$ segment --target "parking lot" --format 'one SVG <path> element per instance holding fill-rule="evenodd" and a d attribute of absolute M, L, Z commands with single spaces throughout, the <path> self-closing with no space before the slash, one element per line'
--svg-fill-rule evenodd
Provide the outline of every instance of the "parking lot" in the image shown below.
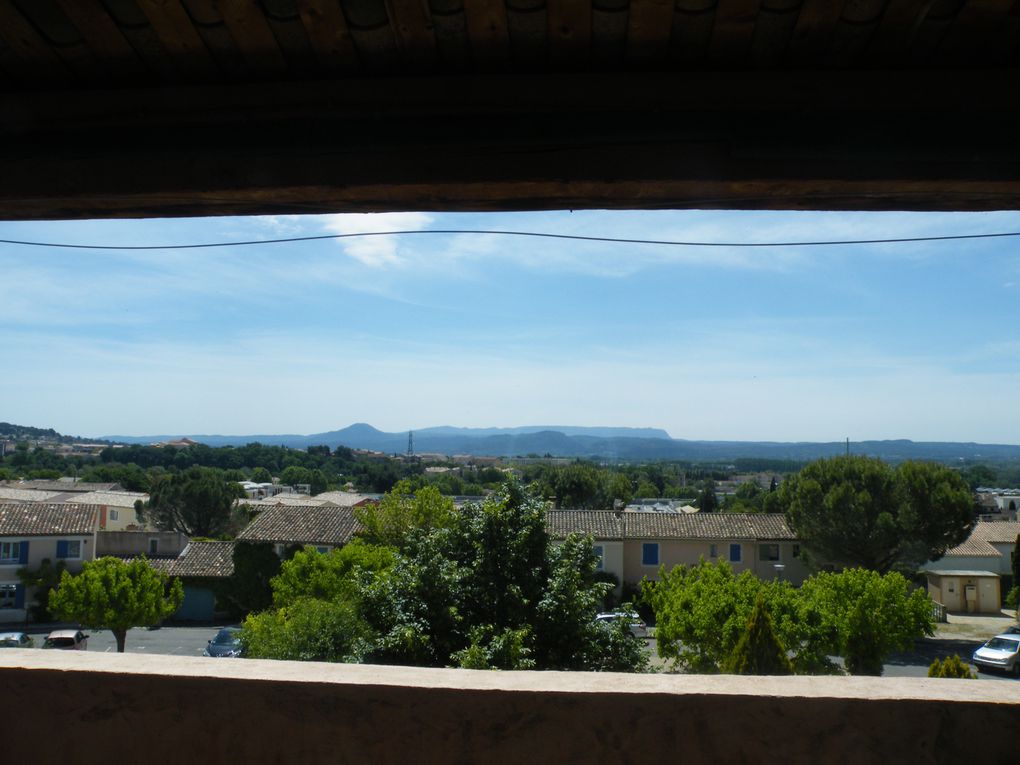
<path fill-rule="evenodd" d="M 223 625 L 201 625 L 197 626 L 167 626 L 152 630 L 141 628 L 128 630 L 124 651 L 131 653 L 194 656 L 201 656 L 207 643 Z M 116 642 L 112 634 L 107 630 L 84 630 L 89 636 L 87 650 L 94 652 L 116 652 Z M 32 628 L 24 630 L 33 637 L 36 646 L 40 648 L 52 626 L 42 629 Z"/>

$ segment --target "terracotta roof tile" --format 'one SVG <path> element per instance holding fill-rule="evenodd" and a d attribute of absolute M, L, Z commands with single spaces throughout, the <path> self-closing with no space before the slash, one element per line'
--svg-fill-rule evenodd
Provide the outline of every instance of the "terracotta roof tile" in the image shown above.
<path fill-rule="evenodd" d="M 233 557 L 234 543 L 227 541 L 192 541 L 187 545 L 178 558 L 165 561 L 151 561 L 155 567 L 172 576 L 189 577 L 227 577 L 232 575 L 234 570 Z"/>
<path fill-rule="evenodd" d="M 967 540 L 955 547 L 947 551 L 945 557 L 1000 557 L 1000 552 L 991 543 L 1009 544 L 1014 542 L 1020 533 L 1020 521 L 978 521 Z"/>
<path fill-rule="evenodd" d="M 90 534 L 95 530 L 98 506 L 77 504 L 29 503 L 0 503 L 0 535 L 13 536 L 81 535 Z"/>
<path fill-rule="evenodd" d="M 554 538 L 562 538 L 573 532 L 591 535 L 600 539 L 737 539 L 792 540 L 797 539 L 782 514 L 703 513 L 694 514 L 625 512 L 618 518 L 614 512 L 596 511 L 556 510 L 547 512 L 547 527 Z"/>
<path fill-rule="evenodd" d="M 264 509 L 238 536 L 237 541 L 282 543 L 287 544 L 318 544 L 335 546 L 346 544 L 360 528 L 360 524 L 355 520 L 353 507 L 322 506 L 318 507 L 280 505 Z"/>

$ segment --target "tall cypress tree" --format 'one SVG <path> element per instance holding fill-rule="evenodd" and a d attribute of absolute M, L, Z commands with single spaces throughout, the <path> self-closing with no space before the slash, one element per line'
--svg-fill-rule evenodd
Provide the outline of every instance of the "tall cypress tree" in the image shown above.
<path fill-rule="evenodd" d="M 788 675 L 793 673 L 793 668 L 784 648 L 775 634 L 771 617 L 765 604 L 763 594 L 759 593 L 753 610 L 744 633 L 739 640 L 723 668 L 724 672 L 745 675 Z"/>

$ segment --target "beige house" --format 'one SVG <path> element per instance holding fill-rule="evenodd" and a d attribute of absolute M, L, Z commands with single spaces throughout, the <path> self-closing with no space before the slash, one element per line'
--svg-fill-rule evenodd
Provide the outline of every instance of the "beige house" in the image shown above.
<path fill-rule="evenodd" d="M 270 543 L 281 557 L 287 547 L 293 545 L 311 546 L 324 553 L 343 546 L 362 528 L 354 516 L 354 508 L 333 506 L 279 505 L 263 509 L 237 537 L 237 542 Z"/>
<path fill-rule="evenodd" d="M 645 578 L 657 580 L 661 567 L 696 564 L 701 558 L 710 561 L 727 560 L 736 572 L 750 571 L 760 578 L 782 578 L 799 586 L 809 574 L 800 552 L 800 544 L 781 514 L 749 514 L 709 513 L 699 514 L 555 510 L 547 512 L 547 524 L 553 539 L 564 539 L 570 532 L 592 535 L 596 552 L 601 558 L 601 569 L 616 575 L 623 582 L 638 582 Z"/>
<path fill-rule="evenodd" d="M 989 571 L 1001 575 L 1012 574 L 1011 555 L 1020 531 L 1020 521 L 978 521 L 967 540 L 946 552 L 943 557 L 935 561 L 929 561 L 921 567 L 925 572 L 956 570 L 979 571 Z"/>
<path fill-rule="evenodd" d="M 95 559 L 98 507 L 94 505 L 39 503 L 0 503 L 0 623 L 24 622 L 28 618 L 26 605 L 34 593 L 21 583 L 17 573 L 20 568 L 38 568 L 45 558 L 54 563 L 62 561 L 70 572 L 81 571 L 82 562 Z"/>

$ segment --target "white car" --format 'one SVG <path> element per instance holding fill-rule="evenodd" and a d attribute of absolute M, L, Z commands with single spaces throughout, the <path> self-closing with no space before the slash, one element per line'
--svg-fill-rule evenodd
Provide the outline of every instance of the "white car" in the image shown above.
<path fill-rule="evenodd" d="M 1020 634 L 1012 634 L 1006 633 L 995 636 L 974 652 L 972 660 L 979 670 L 990 669 L 1000 669 L 1020 677 Z"/>
<path fill-rule="evenodd" d="M 626 621 L 631 634 L 633 637 L 642 639 L 647 637 L 647 627 L 645 623 L 636 612 L 607 612 L 598 614 L 595 618 L 596 622 L 609 626 L 619 621 Z"/>
<path fill-rule="evenodd" d="M 50 649 L 77 650 L 87 650 L 87 643 L 89 636 L 80 630 L 57 630 L 50 633 L 43 644 L 43 648 Z"/>

